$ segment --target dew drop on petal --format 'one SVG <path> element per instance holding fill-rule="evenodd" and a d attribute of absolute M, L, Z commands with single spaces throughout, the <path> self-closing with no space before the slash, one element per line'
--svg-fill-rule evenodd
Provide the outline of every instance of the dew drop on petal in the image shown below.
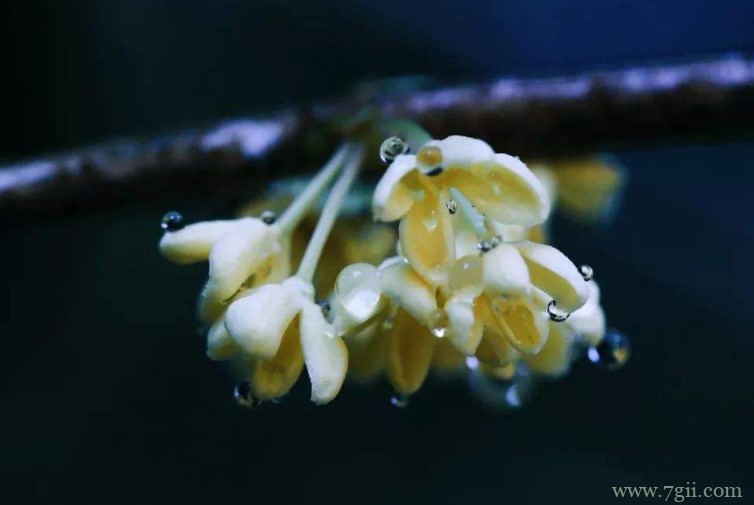
<path fill-rule="evenodd" d="M 358 319 L 365 319 L 371 316 L 378 305 L 381 295 L 379 280 L 376 266 L 364 263 L 357 263 L 345 267 L 337 277 L 335 285 L 335 294 L 341 305 L 354 317 Z"/>
<path fill-rule="evenodd" d="M 449 322 L 447 311 L 443 308 L 439 308 L 430 316 L 429 325 L 430 332 L 437 338 L 444 338 L 447 333 Z"/>
<path fill-rule="evenodd" d="M 435 170 L 441 166 L 443 159 L 442 151 L 436 146 L 425 146 L 418 151 L 417 156 L 417 161 L 422 167 L 422 171 L 429 175 L 429 173 Z"/>
<path fill-rule="evenodd" d="M 266 210 L 261 213 L 260 218 L 264 223 L 269 225 L 273 224 L 276 220 L 277 216 L 275 212 L 268 210 Z"/>
<path fill-rule="evenodd" d="M 455 214 L 457 211 L 457 203 L 454 199 L 450 199 L 445 202 L 445 205 L 448 211 L 451 215 Z"/>
<path fill-rule="evenodd" d="M 184 228 L 185 224 L 183 216 L 179 212 L 175 211 L 170 211 L 163 216 L 161 220 L 160 226 L 162 230 L 168 232 L 172 232 L 180 230 Z"/>
<path fill-rule="evenodd" d="M 493 233 L 489 233 L 478 242 L 477 248 L 481 253 L 485 253 L 493 249 L 502 243 L 502 238 L 497 234 Z"/>
<path fill-rule="evenodd" d="M 449 287 L 451 291 L 456 291 L 460 289 L 471 287 L 479 287 L 483 285 L 483 264 L 482 260 L 479 256 L 469 255 L 456 260 L 449 273 Z"/>
<path fill-rule="evenodd" d="M 588 349 L 587 356 L 591 362 L 607 370 L 616 370 L 621 368 L 626 364 L 630 357 L 631 351 L 630 341 L 624 334 L 611 328 L 599 344 Z"/>
<path fill-rule="evenodd" d="M 237 404 L 242 407 L 248 409 L 253 408 L 256 402 L 251 393 L 251 386 L 249 380 L 244 380 L 235 385 L 233 392 L 233 396 Z"/>
<path fill-rule="evenodd" d="M 395 394 L 389 399 L 392 405 L 397 408 L 406 408 L 409 404 L 409 400 L 407 396 Z"/>
<path fill-rule="evenodd" d="M 568 312 L 558 307 L 555 300 L 551 300 L 547 306 L 547 311 L 548 315 L 552 321 L 557 322 L 563 322 L 567 320 L 570 315 Z"/>
<path fill-rule="evenodd" d="M 380 157 L 383 162 L 387 164 L 392 163 L 397 156 L 402 154 L 406 154 L 410 151 L 410 147 L 408 143 L 400 137 L 394 136 L 384 140 L 380 147 Z"/>
<path fill-rule="evenodd" d="M 594 273 L 592 267 L 588 265 L 584 264 L 583 264 L 579 266 L 579 271 L 585 281 L 589 281 L 592 280 Z"/>

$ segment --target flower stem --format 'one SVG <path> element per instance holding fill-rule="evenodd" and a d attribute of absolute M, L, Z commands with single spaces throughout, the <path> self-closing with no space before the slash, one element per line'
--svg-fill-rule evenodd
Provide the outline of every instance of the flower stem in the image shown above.
<path fill-rule="evenodd" d="M 309 183 L 305 189 L 299 194 L 278 219 L 276 223 L 282 234 L 291 232 L 309 212 L 316 201 L 331 182 L 342 166 L 348 147 L 347 145 L 342 145 L 319 172 Z"/>
<path fill-rule="evenodd" d="M 321 254 L 344 201 L 361 167 L 363 159 L 363 146 L 350 146 L 344 169 L 329 194 L 300 264 L 296 277 L 311 283 Z"/>

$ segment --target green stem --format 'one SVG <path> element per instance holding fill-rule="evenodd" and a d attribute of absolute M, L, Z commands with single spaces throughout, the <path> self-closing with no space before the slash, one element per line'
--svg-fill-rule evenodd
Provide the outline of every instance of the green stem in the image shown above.
<path fill-rule="evenodd" d="M 318 263 L 327 240 L 334 225 L 343 202 L 347 196 L 352 184 L 358 175 L 363 159 L 363 149 L 361 145 L 350 147 L 345 167 L 329 194 L 300 264 L 296 277 L 311 283 Z"/>
<path fill-rule="evenodd" d="M 282 234 L 291 232 L 310 211 L 312 207 L 324 191 L 329 185 L 342 166 L 349 146 L 343 145 L 335 153 L 315 177 L 311 180 L 307 186 L 294 200 L 276 221 L 276 223 Z"/>

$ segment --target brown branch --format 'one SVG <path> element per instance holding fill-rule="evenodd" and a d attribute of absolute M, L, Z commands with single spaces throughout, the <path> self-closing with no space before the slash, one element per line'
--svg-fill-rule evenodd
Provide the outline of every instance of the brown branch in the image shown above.
<path fill-rule="evenodd" d="M 719 137 L 754 130 L 754 59 L 732 56 L 712 60 L 672 65 L 655 65 L 553 78 L 535 79 L 504 78 L 491 83 L 385 95 L 352 97 L 341 102 L 286 111 L 266 117 L 222 121 L 205 128 L 158 137 L 123 140 L 20 163 L 0 169 L 0 211 L 5 217 L 76 210 L 136 200 L 165 199 L 222 191 L 229 194 L 245 191 L 268 176 L 313 169 L 338 142 L 343 123 L 368 106 L 382 116 L 414 119 L 438 137 L 456 133 L 484 138 L 499 150 L 524 156 L 544 157 L 609 148 L 636 141 L 668 139 L 686 135 Z"/>

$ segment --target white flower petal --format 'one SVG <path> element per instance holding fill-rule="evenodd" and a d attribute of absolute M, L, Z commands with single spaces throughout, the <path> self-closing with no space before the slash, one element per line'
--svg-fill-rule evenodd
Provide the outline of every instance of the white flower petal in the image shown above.
<path fill-rule="evenodd" d="M 598 285 L 593 281 L 588 283 L 590 290 L 589 298 L 583 306 L 572 313 L 566 322 L 565 322 L 581 341 L 590 346 L 595 346 L 603 339 L 606 332 L 606 321 L 603 309 L 600 304 L 600 295 Z"/>
<path fill-rule="evenodd" d="M 333 331 L 324 318 L 319 306 L 311 302 L 304 304 L 301 314 L 300 331 L 301 342 L 304 359 L 312 388 L 311 399 L 314 403 L 321 404 L 327 403 L 336 397 L 345 379 L 348 367 L 348 353 L 345 344 L 341 338 L 333 335 Z"/>
<path fill-rule="evenodd" d="M 219 220 L 191 224 L 178 231 L 166 232 L 160 240 L 159 247 L 161 254 L 169 260 L 179 264 L 189 264 L 206 260 L 209 256 L 211 248 L 222 236 L 232 231 L 238 224 L 239 220 Z"/>
<path fill-rule="evenodd" d="M 436 311 L 437 305 L 435 289 L 425 282 L 411 267 L 403 258 L 397 257 L 386 260 L 380 265 L 379 270 L 380 287 L 383 294 L 400 306 L 419 322 L 426 325 L 431 315 Z"/>
<path fill-rule="evenodd" d="M 516 296 L 525 294 L 530 284 L 530 278 L 527 266 L 518 250 L 510 244 L 503 243 L 482 255 L 484 285 L 486 293 L 492 297 L 503 295 L 510 296 Z"/>
<path fill-rule="evenodd" d="M 265 224 L 261 220 L 253 218 L 246 218 L 240 221 L 233 231 L 221 237 L 212 248 L 209 258 L 209 280 L 207 286 L 207 296 L 213 299 L 221 301 L 232 297 L 245 281 L 268 260 L 270 255 L 280 251 L 279 241 L 276 229 Z"/>
<path fill-rule="evenodd" d="M 284 333 L 302 307 L 300 294 L 286 285 L 270 284 L 261 286 L 245 297 L 231 303 L 225 315 L 225 326 L 230 336 L 243 352 L 251 356 L 268 359 L 273 357 L 278 351 Z"/>
<path fill-rule="evenodd" d="M 378 183 L 374 191 L 372 204 L 374 219 L 387 222 L 399 219 L 407 213 L 413 204 L 414 198 L 408 188 L 401 182 L 404 176 L 416 168 L 416 157 L 412 155 L 398 155 L 390 165 Z"/>
<path fill-rule="evenodd" d="M 563 253 L 551 246 L 524 241 L 516 244 L 524 259 L 529 269 L 529 273 L 533 284 L 554 299 L 559 307 L 569 312 L 573 312 L 585 303 L 589 295 L 588 283 L 584 280 L 577 268 Z"/>
<path fill-rule="evenodd" d="M 445 305 L 445 309 L 448 316 L 448 320 L 447 337 L 453 346 L 464 354 L 471 355 L 475 352 L 483 336 L 484 327 L 481 318 L 476 316 L 475 307 L 475 296 L 473 292 L 463 291 L 449 298 Z"/>
<path fill-rule="evenodd" d="M 224 320 L 221 316 L 210 328 L 207 335 L 207 355 L 210 359 L 218 361 L 228 360 L 234 357 L 238 354 L 238 348 L 235 343 L 231 338 L 226 329 L 224 324 Z"/>
<path fill-rule="evenodd" d="M 488 144 L 481 140 L 465 136 L 455 135 L 442 140 L 434 140 L 424 145 L 427 146 L 435 146 L 439 148 L 442 154 L 442 168 L 447 169 L 461 167 L 465 168 L 466 166 L 488 160 L 494 155 L 494 151 Z"/>

